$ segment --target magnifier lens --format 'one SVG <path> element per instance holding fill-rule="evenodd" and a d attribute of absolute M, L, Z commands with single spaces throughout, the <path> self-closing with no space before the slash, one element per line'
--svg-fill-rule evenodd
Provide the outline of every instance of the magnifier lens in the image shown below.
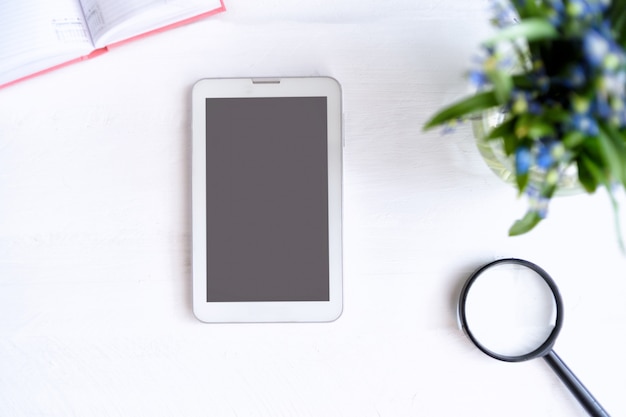
<path fill-rule="evenodd" d="M 485 269 L 477 275 L 467 291 L 465 302 L 465 318 L 467 328 L 471 333 L 475 341 L 494 354 L 505 357 L 520 357 L 531 354 L 542 346 L 550 337 L 557 323 L 557 302 L 552 290 L 544 278 L 532 269 L 522 265 L 511 263 L 501 263 Z"/>

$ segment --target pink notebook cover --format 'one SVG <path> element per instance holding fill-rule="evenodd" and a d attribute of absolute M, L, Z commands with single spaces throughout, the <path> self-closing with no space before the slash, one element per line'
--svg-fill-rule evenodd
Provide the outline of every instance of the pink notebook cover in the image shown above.
<path fill-rule="evenodd" d="M 227 10 L 226 9 L 222 0 L 220 0 L 221 6 L 217 8 L 201 14 L 152 30 L 132 37 L 95 50 L 87 55 L 80 57 L 71 60 L 45 69 L 19 78 L 0 85 L 0 89 L 10 86 L 22 81 L 39 76 L 41 75 L 78 62 L 98 56 L 109 51 L 110 48 L 125 44 L 154 34 L 164 32 L 174 28 L 188 24 L 208 17 Z"/>

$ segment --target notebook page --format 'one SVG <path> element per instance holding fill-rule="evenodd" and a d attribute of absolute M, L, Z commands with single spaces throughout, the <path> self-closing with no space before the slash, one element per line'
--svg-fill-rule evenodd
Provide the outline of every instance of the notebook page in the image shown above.
<path fill-rule="evenodd" d="M 30 0 L 8 1 L 2 0 L 0 4 L 0 85 L 10 81 L 14 80 L 88 54 L 94 48 L 87 30 L 81 9 L 77 0 L 58 0 L 52 1 Z"/>
<path fill-rule="evenodd" d="M 142 12 L 163 3 L 163 0 L 80 0 L 81 4 L 93 38 L 96 39 L 108 30 Z"/>
<path fill-rule="evenodd" d="M 221 7 L 221 0 L 80 0 L 94 43 L 99 48 L 164 26 Z"/>

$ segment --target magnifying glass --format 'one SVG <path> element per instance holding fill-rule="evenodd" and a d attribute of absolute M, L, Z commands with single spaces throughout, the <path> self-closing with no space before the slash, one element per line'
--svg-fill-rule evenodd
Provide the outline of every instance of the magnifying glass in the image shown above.
<path fill-rule="evenodd" d="M 549 275 L 537 265 L 521 259 L 507 258 L 492 262 L 482 267 L 472 274 L 462 289 L 458 307 L 459 320 L 464 331 L 473 343 L 483 352 L 496 359 L 509 362 L 518 362 L 541 357 L 547 362 L 591 416 L 610 416 L 554 351 L 553 346 L 562 326 L 563 318 L 563 304 L 561 296 L 555 283 Z"/>

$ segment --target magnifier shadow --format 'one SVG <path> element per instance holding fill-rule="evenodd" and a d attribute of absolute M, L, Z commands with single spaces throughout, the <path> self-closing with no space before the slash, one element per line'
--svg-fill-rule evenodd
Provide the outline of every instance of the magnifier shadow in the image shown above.
<path fill-rule="evenodd" d="M 530 262 L 514 258 L 506 258 L 489 263 L 477 269 L 462 286 L 458 302 L 458 317 L 461 328 L 472 342 L 484 353 L 496 359 L 508 362 L 519 362 L 542 357 L 574 395 L 590 416 L 605 417 L 609 415 L 587 389 L 554 351 L 553 347 L 563 323 L 563 302 L 559 291 L 553 279 L 540 267 Z"/>

